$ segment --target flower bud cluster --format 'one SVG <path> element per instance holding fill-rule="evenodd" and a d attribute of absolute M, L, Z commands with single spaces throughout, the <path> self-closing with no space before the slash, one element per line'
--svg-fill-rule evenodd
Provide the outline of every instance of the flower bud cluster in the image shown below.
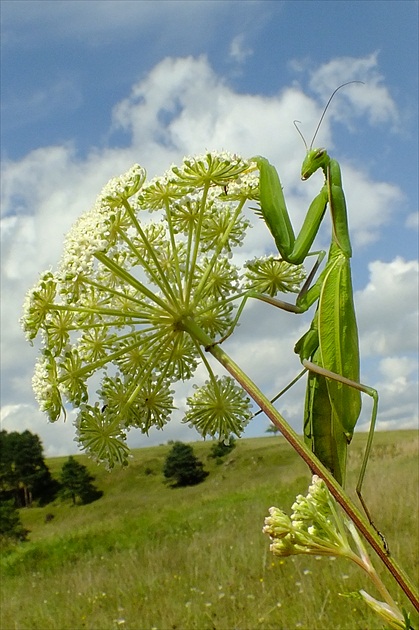
<path fill-rule="evenodd" d="M 284 556 L 304 554 L 334 556 L 339 555 L 346 555 L 350 549 L 348 539 L 340 524 L 338 513 L 328 490 L 322 479 L 314 475 L 307 496 L 298 495 L 292 507 L 293 512 L 290 517 L 277 507 L 271 507 L 265 521 L 263 532 L 269 535 L 271 539 L 271 550 L 275 555 Z"/>
<path fill-rule="evenodd" d="M 269 534 L 271 541 L 270 549 L 276 555 L 283 557 L 302 554 L 335 557 L 341 556 L 354 562 L 365 571 L 375 586 L 383 596 L 385 601 L 378 601 L 362 589 L 357 596 L 362 598 L 391 628 L 408 630 L 410 625 L 408 616 L 401 613 L 374 569 L 359 535 L 352 521 L 344 517 L 342 513 L 323 480 L 314 474 L 307 496 L 298 495 L 292 509 L 291 517 L 277 507 L 271 507 L 262 532 Z"/>

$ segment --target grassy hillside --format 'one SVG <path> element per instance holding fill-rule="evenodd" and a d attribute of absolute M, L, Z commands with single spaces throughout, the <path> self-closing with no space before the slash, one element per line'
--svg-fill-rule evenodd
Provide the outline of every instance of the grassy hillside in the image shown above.
<path fill-rule="evenodd" d="M 237 447 L 219 464 L 208 457 L 212 443 L 194 443 L 195 454 L 202 460 L 210 474 L 199 486 L 172 489 L 163 483 L 162 467 L 170 445 L 135 450 L 129 468 L 108 473 L 83 456 L 76 457 L 96 476 L 95 485 L 105 493 L 101 499 L 89 505 L 76 507 L 58 502 L 43 507 L 21 510 L 23 525 L 31 530 L 30 540 L 2 559 L 2 630 L 101 629 L 239 629 L 376 629 L 383 627 L 361 601 L 346 595 L 363 587 L 376 596 L 359 569 L 342 560 L 306 558 L 275 559 L 269 551 L 269 539 L 260 532 L 269 507 L 275 504 L 289 511 L 297 493 L 305 493 L 310 477 L 304 465 L 280 436 L 237 441 Z M 364 493 L 375 520 L 387 538 L 392 553 L 416 582 L 418 577 L 418 431 L 377 433 Z M 366 436 L 356 436 L 351 451 L 349 487 L 354 487 Z M 66 458 L 48 459 L 51 472 L 56 476 Z M 393 595 L 406 603 L 390 577 L 384 579 Z M 52 521 L 45 523 L 46 513 L 55 515 Z"/>

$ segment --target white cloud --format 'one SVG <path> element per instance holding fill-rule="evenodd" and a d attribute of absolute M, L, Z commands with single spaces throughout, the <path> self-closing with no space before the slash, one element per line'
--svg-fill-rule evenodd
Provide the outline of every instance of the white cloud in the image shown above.
<path fill-rule="evenodd" d="M 392 183 L 372 181 L 365 171 L 344 162 L 341 165 L 343 183 L 348 209 L 350 230 L 354 244 L 361 247 L 379 240 L 381 233 L 380 229 L 391 221 L 396 219 L 396 214 L 404 211 L 403 202 L 404 196 L 401 190 Z"/>
<path fill-rule="evenodd" d="M 36 353 L 24 340 L 18 325 L 24 295 L 42 270 L 57 263 L 65 233 L 80 214 L 89 208 L 108 179 L 124 171 L 135 161 L 143 164 L 151 176 L 162 172 L 185 155 L 211 149 L 226 149 L 248 156 L 262 153 L 278 166 L 294 226 L 300 224 L 309 204 L 322 185 L 321 174 L 304 183 L 300 182 L 301 143 L 292 124 L 293 119 L 303 119 L 307 129 L 315 129 L 322 106 L 294 86 L 273 97 L 236 93 L 213 71 L 204 57 L 189 59 L 164 59 L 133 87 L 130 95 L 114 107 L 113 129 L 123 128 L 131 136 L 131 143 L 125 148 L 92 149 L 85 158 L 80 158 L 72 145 L 39 148 L 18 161 L 4 162 L 2 182 L 2 309 L 3 403 L 6 407 L 6 427 L 30 427 L 44 436 L 51 448 L 59 448 L 62 440 L 73 447 L 71 422 L 65 425 L 64 434 L 56 425 L 45 428 L 34 409 L 30 379 Z M 364 353 L 371 356 L 387 355 L 402 357 L 412 349 L 407 337 L 413 333 L 415 316 L 414 283 L 417 279 L 417 264 L 397 258 L 391 263 L 373 262 L 370 267 L 371 282 L 356 295 Z M 273 394 L 294 377 L 300 368 L 292 346 L 308 326 L 307 319 L 270 309 L 250 305 L 237 336 L 226 344 L 259 384 Z M 360 164 L 359 170 L 343 163 L 344 184 L 350 209 L 350 224 L 356 241 L 362 243 L 379 236 L 381 227 L 393 218 L 403 194 L 395 185 L 372 180 Z M 240 253 L 240 258 L 250 258 L 273 246 L 273 242 L 262 221 L 256 219 L 248 241 Z M 299 424 L 303 385 L 299 384 L 281 406 Z M 330 121 L 325 120 L 321 135 L 333 143 Z M 320 240 L 327 245 L 330 238 L 330 223 L 328 219 Z M 166 433 L 156 435 L 157 442 L 166 439 Z M 330 69 L 323 76 L 334 76 Z M 373 105 L 376 97 L 369 92 Z"/>
<path fill-rule="evenodd" d="M 2 31 L 3 45 L 25 47 L 37 44 L 40 40 L 49 42 L 70 39 L 74 42 L 81 41 L 92 49 L 102 45 L 104 38 L 116 39 L 120 37 L 126 41 L 132 38 L 147 38 L 150 32 L 158 33 L 159 37 L 155 38 L 155 44 L 160 47 L 161 41 L 165 41 L 165 47 L 178 40 L 187 38 L 189 43 L 205 41 L 226 15 L 231 20 L 240 20 L 240 13 L 234 10 L 234 2 L 208 2 L 204 0 L 181 0 L 160 2 L 123 0 L 91 0 L 87 2 L 77 2 L 65 0 L 58 2 L 48 2 L 33 0 L 29 2 L 8 2 L 7 10 L 3 9 Z"/>
<path fill-rule="evenodd" d="M 393 384 L 395 393 L 400 392 L 400 387 L 403 387 L 406 383 L 410 375 L 416 371 L 418 366 L 415 360 L 409 357 L 398 357 L 390 356 L 381 360 L 379 366 L 380 372 Z"/>
<path fill-rule="evenodd" d="M 75 434 L 73 425 L 69 417 L 66 422 L 58 422 L 53 424 L 47 421 L 46 416 L 38 410 L 36 406 L 32 404 L 14 404 L 12 405 L 6 405 L 1 408 L 1 424 L 2 430 L 9 432 L 15 431 L 20 433 L 27 430 L 40 436 L 42 442 L 44 447 L 44 455 L 47 457 L 55 457 L 78 453 L 79 451 L 78 445 L 74 441 Z"/>
<path fill-rule="evenodd" d="M 321 186 L 322 176 L 318 174 L 302 186 L 299 177 L 302 155 L 300 142 L 291 121 L 303 118 L 305 129 L 315 129 L 320 115 L 320 109 L 315 101 L 307 97 L 299 90 L 291 88 L 284 91 L 280 96 L 266 97 L 234 93 L 213 71 L 204 57 L 197 59 L 166 59 L 156 66 L 144 80 L 135 85 L 130 96 L 114 108 L 114 125 L 132 133 L 133 145 L 147 158 L 149 171 L 156 172 L 164 160 L 177 161 L 186 153 L 199 153 L 206 149 L 233 149 L 245 155 L 262 154 L 278 165 L 295 226 L 300 224 L 309 204 Z M 380 231 L 377 227 L 386 223 L 400 206 L 403 195 L 396 186 L 385 182 L 372 181 L 363 168 L 343 163 L 344 185 L 350 210 L 350 224 L 355 242 L 365 244 L 379 238 Z M 331 142 L 331 122 L 326 119 L 322 128 L 322 139 L 327 147 Z"/>
<path fill-rule="evenodd" d="M 419 227 L 419 212 L 415 212 L 413 213 L 412 213 L 407 216 L 405 224 L 406 228 L 418 231 Z"/>
<path fill-rule="evenodd" d="M 309 85 L 314 94 L 317 94 L 324 107 L 333 93 L 335 92 L 318 136 L 322 138 L 320 146 L 331 146 L 323 141 L 323 126 L 334 119 L 352 129 L 354 119 L 367 116 L 369 123 L 373 126 L 384 123 L 391 123 L 393 130 L 397 130 L 400 120 L 400 116 L 396 104 L 384 82 L 384 78 L 379 69 L 378 58 L 380 54 L 376 51 L 364 57 L 345 57 L 333 58 L 328 62 L 316 67 L 310 58 L 296 59 L 289 62 L 289 67 L 295 72 L 309 75 Z M 341 88 L 338 87 L 353 82 Z"/>
<path fill-rule="evenodd" d="M 417 352 L 418 346 L 418 323 L 419 319 L 418 306 L 419 267 L 418 261 L 406 261 L 400 256 L 390 262 L 374 261 L 369 264 L 370 280 L 364 289 L 356 292 L 355 299 L 360 325 L 362 349 L 364 356 L 381 356 Z"/>
<path fill-rule="evenodd" d="M 380 375 L 378 380 L 374 385 L 379 393 L 379 405 L 376 429 L 380 430 L 403 429 L 418 429 L 418 387 L 417 360 L 410 357 L 400 356 L 389 356 L 379 362 L 379 369 Z M 365 414 L 360 423 L 360 430 L 369 430 L 369 418 L 364 422 Z"/>
<path fill-rule="evenodd" d="M 229 53 L 232 59 L 240 64 L 244 62 L 247 58 L 253 54 L 253 50 L 245 44 L 245 37 L 243 33 L 241 33 L 233 38 L 230 45 Z"/>
<path fill-rule="evenodd" d="M 346 57 L 336 58 L 318 68 L 311 76 L 310 85 L 314 92 L 318 94 L 326 101 L 337 86 L 352 81 L 362 81 L 364 85 L 354 84 L 346 86 L 336 94 L 328 116 L 347 123 L 354 116 L 359 116 L 367 114 L 370 124 L 374 124 L 386 122 L 398 123 L 399 117 L 396 105 L 384 83 L 384 78 L 378 70 L 378 51 L 365 57 L 361 58 Z"/>

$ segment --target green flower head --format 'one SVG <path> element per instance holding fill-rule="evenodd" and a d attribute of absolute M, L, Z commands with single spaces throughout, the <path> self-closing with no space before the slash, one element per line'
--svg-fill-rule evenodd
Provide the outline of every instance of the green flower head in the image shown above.
<path fill-rule="evenodd" d="M 254 164 L 236 155 L 215 152 L 185 159 L 180 166 L 174 166 L 162 176 L 147 182 L 144 169 L 137 165 L 105 186 L 92 208 L 79 218 L 66 238 L 63 254 L 57 270 L 45 272 L 26 298 L 21 324 L 30 342 L 40 334 L 44 346 L 34 374 L 33 385 L 37 399 L 51 421 L 56 421 L 69 405 L 77 411 L 77 438 L 83 449 L 110 465 L 127 460 L 126 432 L 134 427 L 146 433 L 153 427 L 160 429 L 167 423 L 174 409 L 173 383 L 192 378 L 198 365 L 204 360 L 210 379 L 189 398 L 185 420 L 204 435 L 240 435 L 251 416 L 249 399 L 231 378 L 217 378 L 205 358 L 205 350 L 229 332 L 234 322 L 235 301 L 242 299 L 249 287 L 249 273 L 260 277 L 265 263 L 250 265 L 246 276 L 242 269 L 233 263 L 233 250 L 242 244 L 249 224 L 244 212 L 246 202 L 258 196 L 258 178 Z M 287 267 L 282 275 L 282 289 L 294 290 L 295 278 Z M 279 288 L 278 273 L 273 271 L 275 278 L 257 288 L 272 295 L 273 287 Z"/>
<path fill-rule="evenodd" d="M 272 256 L 255 259 L 246 263 L 246 285 L 251 289 L 260 293 L 264 293 L 273 297 L 280 292 L 292 292 L 297 293 L 300 289 L 301 284 L 305 278 L 305 271 L 303 265 L 295 265 Z"/>

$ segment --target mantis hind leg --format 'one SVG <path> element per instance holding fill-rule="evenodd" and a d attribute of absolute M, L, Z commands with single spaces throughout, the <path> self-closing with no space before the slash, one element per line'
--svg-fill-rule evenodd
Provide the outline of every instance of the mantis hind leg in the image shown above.
<path fill-rule="evenodd" d="M 277 400 L 291 388 L 294 384 L 300 380 L 303 375 L 308 371 L 305 367 L 293 380 L 289 383 L 277 394 L 269 402 L 273 403 Z M 253 416 L 253 418 L 257 416 L 264 411 L 262 410 L 264 409 L 259 409 Z"/>
<path fill-rule="evenodd" d="M 356 488 L 356 492 L 361 504 L 370 524 L 382 541 L 385 550 L 389 555 L 389 549 L 385 538 L 375 525 L 372 519 L 371 515 L 361 492 L 365 476 L 367 463 L 371 451 L 377 416 L 378 408 L 378 393 L 375 389 L 347 378 L 339 374 L 334 373 L 308 360 L 303 360 L 303 365 L 308 371 L 313 372 L 327 379 L 331 379 L 353 388 L 368 395 L 372 398 L 373 403 L 371 415 L 369 432 Z M 353 435 L 349 435 L 349 442 L 352 436 Z"/>

